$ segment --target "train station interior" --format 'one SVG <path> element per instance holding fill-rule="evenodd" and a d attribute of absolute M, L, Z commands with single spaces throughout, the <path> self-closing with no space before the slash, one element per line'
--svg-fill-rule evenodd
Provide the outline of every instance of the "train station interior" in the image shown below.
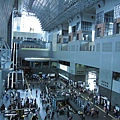
<path fill-rule="evenodd" d="M 0 120 L 120 120 L 120 0 L 0 0 L 0 69 Z"/>

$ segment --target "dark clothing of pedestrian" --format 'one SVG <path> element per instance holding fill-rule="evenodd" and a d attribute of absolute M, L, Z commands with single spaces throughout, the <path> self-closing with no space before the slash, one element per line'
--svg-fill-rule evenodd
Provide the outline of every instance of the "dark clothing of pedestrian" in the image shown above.
<path fill-rule="evenodd" d="M 37 115 L 36 115 L 32 117 L 32 120 L 37 120 L 38 119 Z"/>
<path fill-rule="evenodd" d="M 46 109 L 46 114 L 49 109 L 49 106 L 47 106 Z"/>
<path fill-rule="evenodd" d="M 57 112 L 56 110 L 57 113 L 57 117 L 59 114 L 59 109 L 57 109 Z"/>
<path fill-rule="evenodd" d="M 97 118 L 99 115 L 99 110 L 96 110 Z"/>
<path fill-rule="evenodd" d="M 106 109 L 106 116 L 108 116 L 108 109 Z"/>
<path fill-rule="evenodd" d="M 82 120 L 85 120 L 85 115 L 83 113 Z"/>
<path fill-rule="evenodd" d="M 44 120 L 47 120 L 47 116 L 45 116 Z"/>
<path fill-rule="evenodd" d="M 71 118 L 70 116 L 68 120 L 72 120 L 73 119 L 72 115 Z"/>
<path fill-rule="evenodd" d="M 69 110 L 67 110 L 67 116 L 69 119 Z"/>
<path fill-rule="evenodd" d="M 36 97 L 38 92 L 36 89 Z"/>
<path fill-rule="evenodd" d="M 54 111 L 52 111 L 51 119 L 53 119 L 54 115 Z"/>

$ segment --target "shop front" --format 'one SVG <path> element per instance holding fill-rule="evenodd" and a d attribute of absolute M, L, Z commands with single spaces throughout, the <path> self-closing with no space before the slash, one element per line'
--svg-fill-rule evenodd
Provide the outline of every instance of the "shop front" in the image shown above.
<path fill-rule="evenodd" d="M 111 107 L 110 103 L 111 104 L 107 97 L 106 97 L 99 95 L 98 96 L 98 104 L 102 105 L 104 108 L 105 111 L 106 109 L 108 110 L 112 109 L 109 107 Z"/>

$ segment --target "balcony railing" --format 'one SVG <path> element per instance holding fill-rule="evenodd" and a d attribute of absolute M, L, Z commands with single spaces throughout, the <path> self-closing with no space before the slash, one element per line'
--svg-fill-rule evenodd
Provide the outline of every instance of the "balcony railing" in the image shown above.
<path fill-rule="evenodd" d="M 49 43 L 40 43 L 42 44 L 34 43 L 24 42 L 20 44 L 19 45 L 19 49 L 27 49 L 25 48 L 30 49 L 48 49 L 48 51 L 51 47 L 51 44 Z"/>

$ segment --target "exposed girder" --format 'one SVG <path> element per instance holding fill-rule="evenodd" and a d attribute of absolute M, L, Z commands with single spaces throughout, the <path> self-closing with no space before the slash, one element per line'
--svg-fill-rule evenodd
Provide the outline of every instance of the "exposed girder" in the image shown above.
<path fill-rule="evenodd" d="M 82 12 L 83 10 L 88 9 L 91 7 L 94 7 L 92 6 L 101 0 L 25 0 L 25 2 L 24 6 L 28 12 L 29 11 L 35 13 L 35 14 L 41 23 L 42 29 L 45 30 L 49 30 L 64 22 L 73 17 L 77 14 Z"/>

